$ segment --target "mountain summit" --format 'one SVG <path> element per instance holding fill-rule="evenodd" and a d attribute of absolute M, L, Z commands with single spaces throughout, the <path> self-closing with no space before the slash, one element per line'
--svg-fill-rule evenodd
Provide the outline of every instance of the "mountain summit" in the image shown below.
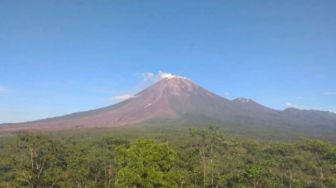
<path fill-rule="evenodd" d="M 231 126 L 267 128 L 298 130 L 336 130 L 336 114 L 327 112 L 298 110 L 289 109 L 282 111 L 272 109 L 259 104 L 251 99 L 239 98 L 231 101 L 215 94 L 195 84 L 189 79 L 184 77 L 167 74 L 162 76 L 158 82 L 130 98 L 120 103 L 107 107 L 89 111 L 76 113 L 64 116 L 36 121 L 2 126 L 1 130 L 9 131 L 14 130 L 29 129 L 56 130 L 74 128 L 112 127 L 133 125 L 149 123 L 154 121 L 159 122 L 168 122 L 171 120 L 185 124 L 194 124 L 205 125 L 210 122 L 227 126 Z"/>

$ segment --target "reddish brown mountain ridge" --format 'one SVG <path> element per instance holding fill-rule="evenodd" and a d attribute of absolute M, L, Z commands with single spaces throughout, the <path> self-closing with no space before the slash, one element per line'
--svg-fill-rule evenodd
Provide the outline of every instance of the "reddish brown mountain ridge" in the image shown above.
<path fill-rule="evenodd" d="M 133 125 L 145 123 L 154 120 L 158 120 L 167 121 L 171 120 L 178 121 L 190 124 L 206 124 L 210 122 L 215 122 L 219 124 L 235 126 L 264 127 L 279 128 L 283 129 L 286 128 L 298 130 L 305 129 L 319 129 L 336 130 L 336 114 L 327 112 L 290 109 L 280 111 L 269 108 L 259 104 L 250 99 L 240 98 L 231 101 L 208 91 L 197 85 L 187 78 L 176 76 L 170 76 L 162 79 L 150 87 L 142 91 L 131 98 L 120 103 L 107 107 L 89 111 L 76 113 L 64 116 L 29 122 L 13 124 L 6 124 L 1 126 L 0 131 L 12 131 L 32 129 L 45 130 L 58 130 L 74 128 L 112 127 Z"/>

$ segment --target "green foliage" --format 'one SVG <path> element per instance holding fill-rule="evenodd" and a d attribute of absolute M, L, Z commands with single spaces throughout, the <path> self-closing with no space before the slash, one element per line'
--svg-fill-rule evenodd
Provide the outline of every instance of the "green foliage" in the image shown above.
<path fill-rule="evenodd" d="M 175 132 L 161 132 L 157 134 L 146 135 L 144 140 L 132 135 L 131 139 L 127 138 L 120 139 L 120 136 L 106 134 L 102 136 L 89 137 L 85 136 L 79 137 L 66 136 L 62 137 L 43 134 L 18 134 L 15 140 L 11 139 L 5 140 L 0 145 L 0 187 L 21 187 L 42 188 L 46 187 L 103 188 L 133 187 L 140 188 L 176 187 L 187 188 L 220 188 L 224 187 L 241 188 L 253 187 L 257 188 L 268 187 L 336 187 L 336 148 L 334 144 L 318 140 L 306 140 L 295 142 L 268 142 L 251 139 L 234 138 L 225 134 L 218 128 L 212 126 L 201 129 L 191 129 L 188 134 L 179 134 Z"/>
<path fill-rule="evenodd" d="M 64 178 L 64 171 L 66 167 L 66 162 L 64 156 L 64 149 L 59 143 L 55 142 L 47 137 L 42 135 L 20 134 L 17 138 L 16 144 L 13 148 L 13 153 L 12 153 L 14 157 L 12 161 L 15 171 L 15 185 L 20 186 L 28 186 L 33 188 L 44 187 L 52 187 L 61 186 Z"/>
<path fill-rule="evenodd" d="M 175 151 L 170 148 L 167 144 L 158 144 L 151 140 L 145 140 L 141 139 L 132 144 L 128 147 L 121 147 L 117 149 L 118 153 L 117 162 L 119 169 L 116 178 L 116 187 L 144 187 L 148 188 L 159 187 L 177 187 L 178 173 L 173 171 L 173 169 L 176 159 L 176 155 Z"/>
<path fill-rule="evenodd" d="M 114 178 L 116 174 L 115 155 L 115 148 L 120 146 L 129 145 L 127 141 L 117 139 L 109 138 L 104 138 L 98 142 L 91 145 L 80 143 L 73 143 L 71 147 L 68 148 L 68 153 L 67 157 L 68 165 L 68 185 L 71 187 L 104 187 L 106 188 L 113 187 L 114 182 Z"/>

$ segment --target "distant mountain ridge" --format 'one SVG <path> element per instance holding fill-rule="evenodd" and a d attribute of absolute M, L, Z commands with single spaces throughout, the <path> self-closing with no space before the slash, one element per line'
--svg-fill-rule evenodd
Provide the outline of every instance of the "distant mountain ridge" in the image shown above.
<path fill-rule="evenodd" d="M 277 129 L 282 130 L 311 131 L 336 131 L 336 114 L 328 112 L 309 110 L 301 110 L 292 108 L 281 111 L 272 109 L 262 105 L 250 99 L 240 98 L 233 100 L 229 100 L 213 93 L 195 84 L 189 79 L 178 76 L 169 76 L 162 79 L 153 85 L 137 94 L 133 97 L 120 103 L 111 106 L 89 111 L 76 113 L 64 116 L 29 122 L 3 125 L 1 126 L 0 131 L 13 131 L 34 129 L 43 130 L 58 130 L 74 128 L 113 127 L 126 126 L 139 124 L 143 124 L 152 120 L 158 120 L 162 119 L 162 121 L 173 120 L 177 122 L 206 124 L 211 121 L 220 124 L 234 126 L 240 126 Z"/>

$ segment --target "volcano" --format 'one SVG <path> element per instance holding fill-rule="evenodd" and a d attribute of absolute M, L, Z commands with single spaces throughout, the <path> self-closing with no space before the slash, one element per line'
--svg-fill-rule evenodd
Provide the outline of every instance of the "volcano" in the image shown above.
<path fill-rule="evenodd" d="M 129 99 L 114 105 L 90 111 L 76 113 L 64 116 L 29 122 L 14 124 L 9 124 L 1 126 L 0 130 L 5 131 L 12 131 L 32 129 L 41 130 L 58 130 L 76 128 L 115 127 L 143 124 L 155 121 L 158 122 L 179 122 L 182 124 L 205 124 L 214 123 L 227 126 L 270 128 L 290 130 L 308 130 L 313 131 L 317 130 L 336 131 L 336 114 L 328 112 L 310 110 L 288 109 L 281 111 L 269 108 L 258 103 L 250 99 L 240 98 L 233 100 L 229 100 L 213 93 L 192 82 L 189 78 L 171 75 L 163 78 L 153 85 L 137 94 Z"/>

